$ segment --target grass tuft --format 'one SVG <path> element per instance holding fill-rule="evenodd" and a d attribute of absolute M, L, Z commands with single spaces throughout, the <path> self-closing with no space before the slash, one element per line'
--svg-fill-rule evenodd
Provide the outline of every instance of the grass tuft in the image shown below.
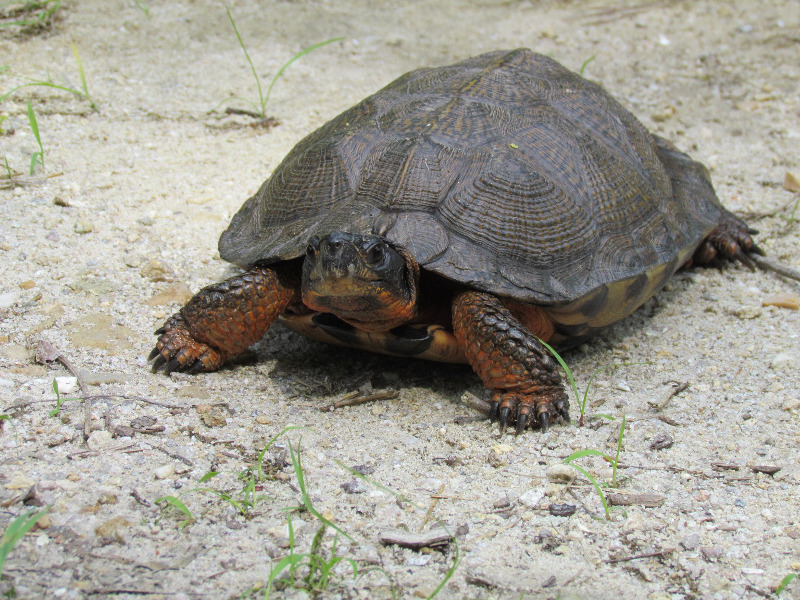
<path fill-rule="evenodd" d="M 16 545 L 36 524 L 45 515 L 49 512 L 49 507 L 37 512 L 34 508 L 24 514 L 18 516 L 9 524 L 0 541 L 0 575 L 2 573 L 7 557 Z"/>
<path fill-rule="evenodd" d="M 15 87 L 11 89 L 0 97 L 0 103 L 19 90 L 24 88 L 37 86 L 50 88 L 68 92 L 73 94 L 89 102 L 91 111 L 97 110 L 97 104 L 91 96 L 89 92 L 83 63 L 77 48 L 72 44 L 69 45 L 76 59 L 81 83 L 81 89 L 77 89 L 69 86 L 56 84 L 49 80 L 43 80 L 25 76 L 17 76 L 29 82 Z"/>
<path fill-rule="evenodd" d="M 590 377 L 583 394 L 579 393 L 576 381 L 569 367 L 557 351 L 547 343 L 539 338 L 537 338 L 548 350 L 554 357 L 564 370 L 574 394 L 580 411 L 580 416 L 578 426 L 582 427 L 584 423 L 585 412 L 588 400 L 589 391 L 596 376 L 603 372 L 616 369 L 625 366 L 648 365 L 648 362 L 634 363 L 623 363 L 607 365 L 595 369 Z"/>
<path fill-rule="evenodd" d="M 617 488 L 617 468 L 622 447 L 627 418 L 623 415 L 618 438 L 617 448 L 614 458 L 602 452 L 591 448 L 577 451 L 566 458 L 563 462 L 581 472 L 590 482 L 597 492 L 601 500 L 607 521 L 610 519 L 610 510 L 604 493 L 602 487 L 592 475 L 580 465 L 574 463 L 575 460 L 588 456 L 599 456 L 612 465 L 612 487 Z"/>
<path fill-rule="evenodd" d="M 18 34 L 24 34 L 47 28 L 52 22 L 55 14 L 61 6 L 63 0 L 25 0 L 20 3 L 4 3 L 9 6 L 0 7 L 0 30 L 12 30 L 16 29 Z"/>
<path fill-rule="evenodd" d="M 259 99 L 258 103 L 236 96 L 225 100 L 217 106 L 217 108 L 223 104 L 231 100 L 236 100 L 244 102 L 255 109 L 253 115 L 263 120 L 267 120 L 266 111 L 266 107 L 272 91 L 277 81 L 288 67 L 297 60 L 315 50 L 326 45 L 343 40 L 343 37 L 338 37 L 326 40 L 312 45 L 305 48 L 293 56 L 285 63 L 280 68 L 272 79 L 264 95 L 262 85 L 255 67 L 236 24 L 230 9 L 226 2 L 225 6 L 228 17 L 237 39 L 243 51 L 251 69 L 257 85 Z"/>

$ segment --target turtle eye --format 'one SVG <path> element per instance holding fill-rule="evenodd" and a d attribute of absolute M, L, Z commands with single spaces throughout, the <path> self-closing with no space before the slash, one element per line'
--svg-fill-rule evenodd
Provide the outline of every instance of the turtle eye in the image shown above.
<path fill-rule="evenodd" d="M 306 254 L 307 258 L 311 259 L 315 259 L 320 246 L 320 241 L 318 236 L 312 237 L 307 246 Z"/>
<path fill-rule="evenodd" d="M 369 264 L 374 267 L 380 266 L 384 261 L 386 255 L 384 245 L 380 243 L 374 245 L 367 251 L 366 255 L 366 259 Z"/>

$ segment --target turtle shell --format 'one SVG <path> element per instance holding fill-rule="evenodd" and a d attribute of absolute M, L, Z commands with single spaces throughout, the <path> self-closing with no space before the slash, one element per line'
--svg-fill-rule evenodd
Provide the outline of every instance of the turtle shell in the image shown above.
<path fill-rule="evenodd" d="M 460 283 L 521 302 L 583 311 L 584 317 L 598 306 L 621 299 L 634 308 L 652 294 L 684 261 L 718 222 L 721 209 L 704 168 L 651 134 L 608 93 L 549 58 L 521 49 L 488 53 L 446 67 L 421 69 L 408 73 L 319 128 L 296 145 L 258 192 L 244 204 L 220 239 L 220 256 L 243 267 L 291 259 L 303 255 L 309 238 L 337 231 L 380 234 L 409 250 L 423 268 Z"/>

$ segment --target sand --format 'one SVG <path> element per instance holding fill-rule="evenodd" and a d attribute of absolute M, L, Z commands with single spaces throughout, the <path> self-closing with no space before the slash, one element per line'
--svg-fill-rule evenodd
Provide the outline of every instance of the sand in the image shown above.
<path fill-rule="evenodd" d="M 565 355 L 582 393 L 597 368 L 621 364 L 594 377 L 584 424 L 559 425 L 546 432 L 504 436 L 464 402 L 487 394 L 469 368 L 395 359 L 318 345 L 277 326 L 247 356 L 216 373 L 195 376 L 151 374 L 147 360 L 156 330 L 192 291 L 236 273 L 217 256 L 216 241 L 232 215 L 304 135 L 411 68 L 447 64 L 485 51 L 527 46 L 577 70 L 601 84 L 651 128 L 709 166 L 721 201 L 760 230 L 758 242 L 772 258 L 797 268 L 800 258 L 797 194 L 783 188 L 787 172 L 800 177 L 800 5 L 794 1 L 512 2 L 238 1 L 230 6 L 264 87 L 289 57 L 310 44 L 343 36 L 292 64 L 273 88 L 266 111 L 280 125 L 259 127 L 251 116 L 224 114 L 230 96 L 257 99 L 256 84 L 221 3 L 206 0 L 163 2 L 142 2 L 66 1 L 51 28 L 20 36 L 14 27 L 0 33 L 0 94 L 24 82 L 23 75 L 81 88 L 72 44 L 79 51 L 95 111 L 85 99 L 49 87 L 26 87 L 2 101 L 1 153 L 18 175 L 0 189 L 0 401 L 6 420 L 0 433 L 0 527 L 32 509 L 51 507 L 39 526 L 16 545 L 3 570 L 0 591 L 22 598 L 233 598 L 264 585 L 281 557 L 309 553 L 322 516 L 338 527 L 338 564 L 321 598 L 426 598 L 449 576 L 437 598 L 727 599 L 767 597 L 787 574 L 800 571 L 800 393 L 799 312 L 768 303 L 777 294 L 800 295 L 799 283 L 740 267 L 681 271 L 656 298 L 605 335 Z M 616 455 L 622 416 L 627 420 L 614 484 L 609 463 L 593 455 L 576 460 L 610 495 L 614 490 L 635 504 L 612 508 L 607 520 L 597 491 L 579 471 L 558 469 L 567 456 L 585 448 Z M 57 416 L 53 378 L 71 376 L 63 361 L 41 362 L 42 340 L 81 374 L 92 400 L 86 445 L 84 402 L 64 401 Z M 424 532 L 445 525 L 457 538 L 443 547 L 418 551 L 381 543 L 384 530 Z M 27 120 L 28 99 L 37 116 L 46 166 L 27 176 L 32 154 L 39 150 Z M 264 454 L 265 476 L 246 489 L 247 472 L 269 440 L 291 426 Z M 324 407 L 359 394 L 379 399 L 327 412 Z M 165 495 L 181 499 L 195 520 L 160 502 Z M 274 589 L 272 597 L 309 598 L 308 590 Z M 330 557 L 333 532 L 329 527 L 317 552 Z M 291 453 L 302 457 L 303 488 L 291 463 Z M 793 581 L 780 597 L 800 598 L 800 582 Z M 61 398 L 83 396 L 63 381 Z"/>

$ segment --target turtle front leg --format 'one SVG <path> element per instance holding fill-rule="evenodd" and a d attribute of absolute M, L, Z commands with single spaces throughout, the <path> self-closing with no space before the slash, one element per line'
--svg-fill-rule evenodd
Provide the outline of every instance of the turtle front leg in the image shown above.
<path fill-rule="evenodd" d="M 298 276 L 277 269 L 257 266 L 242 274 L 204 288 L 194 295 L 182 309 L 171 317 L 155 333 L 160 336 L 148 359 L 153 361 L 153 372 L 163 368 L 165 372 L 184 371 L 191 373 L 217 370 L 227 359 L 240 354 L 264 335 L 271 325 L 286 309 L 290 303 L 300 301 Z"/>
<path fill-rule="evenodd" d="M 453 302 L 453 323 L 454 335 L 463 348 L 469 363 L 491 391 L 491 406 L 490 419 L 500 421 L 501 431 L 510 422 L 516 422 L 516 433 L 521 433 L 530 423 L 546 430 L 551 420 L 560 417 L 569 422 L 569 403 L 557 365 L 551 354 L 531 331 L 527 328 L 494 296 L 485 292 L 467 291 L 457 295 Z"/>

